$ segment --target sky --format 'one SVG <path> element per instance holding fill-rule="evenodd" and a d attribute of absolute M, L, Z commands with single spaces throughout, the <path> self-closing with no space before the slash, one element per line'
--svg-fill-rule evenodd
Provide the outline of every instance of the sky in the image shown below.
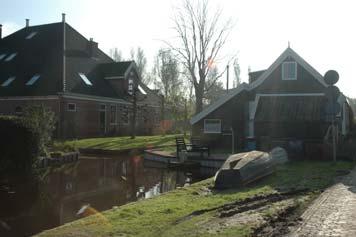
<path fill-rule="evenodd" d="M 350 97 L 356 98 L 356 80 L 354 70 L 356 62 L 354 58 L 356 51 L 356 13 L 356 2 L 351 0 L 340 0 L 336 1 L 322 0 L 271 0 L 267 1 L 259 0 L 211 0 L 212 11 L 217 6 L 222 9 L 224 19 L 231 18 L 234 23 L 234 27 L 230 34 L 228 42 L 222 52 L 222 56 L 236 54 L 241 68 L 241 77 L 243 81 L 248 81 L 248 67 L 253 71 L 267 69 L 287 47 L 289 41 L 291 47 L 320 73 L 324 75 L 327 70 L 333 69 L 338 71 L 340 78 L 337 85 L 344 94 Z M 153 59 L 159 48 L 165 46 L 164 41 L 174 40 L 174 35 L 172 18 L 175 8 L 179 5 L 180 0 L 78 0 L 51 1 L 47 0 L 0 0 L 0 22 L 3 26 L 3 37 L 24 27 L 26 18 L 30 18 L 30 25 L 46 24 L 61 21 L 61 14 L 66 12 L 66 21 L 87 38 L 92 38 L 99 43 L 99 48 L 108 53 L 111 48 L 116 47 L 123 52 L 123 56 L 128 58 L 130 50 L 139 46 L 144 49 L 151 68 Z M 226 61 L 222 61 L 217 65 L 222 71 L 226 65 Z"/>

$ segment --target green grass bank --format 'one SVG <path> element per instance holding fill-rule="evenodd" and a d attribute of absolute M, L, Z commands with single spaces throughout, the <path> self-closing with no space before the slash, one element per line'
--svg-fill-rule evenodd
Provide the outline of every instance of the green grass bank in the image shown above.
<path fill-rule="evenodd" d="M 94 138 L 84 139 L 65 141 L 64 142 L 56 141 L 54 143 L 52 149 L 56 151 L 67 151 L 75 149 L 91 149 L 114 150 L 118 151 L 119 150 L 135 149 L 142 148 L 150 148 L 164 146 L 175 146 L 175 136 L 183 136 L 180 134 L 175 134 L 173 135 L 167 135 L 145 136 L 138 136 L 137 135 L 135 139 L 131 139 L 130 136 L 118 137 L 112 137 Z"/>
<path fill-rule="evenodd" d="M 248 236 L 262 230 L 272 222 L 278 220 L 280 216 L 293 213 L 299 213 L 324 189 L 333 183 L 334 178 L 345 170 L 353 169 L 354 163 L 341 161 L 336 163 L 311 161 L 301 161 L 299 162 L 291 162 L 285 165 L 278 167 L 276 172 L 263 180 L 240 189 L 219 191 L 212 189 L 213 180 L 209 179 L 195 184 L 166 193 L 160 196 L 132 203 L 84 218 L 57 228 L 43 232 L 38 236 L 173 236 Z"/>

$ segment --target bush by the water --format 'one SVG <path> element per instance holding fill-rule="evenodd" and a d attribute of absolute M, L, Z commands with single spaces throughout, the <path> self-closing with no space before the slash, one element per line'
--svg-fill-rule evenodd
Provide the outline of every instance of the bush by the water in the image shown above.
<path fill-rule="evenodd" d="M 25 175 L 31 173 L 33 164 L 35 161 L 39 153 L 39 134 L 34 131 L 32 127 L 25 123 L 22 118 L 14 117 L 0 117 L 0 129 L 1 133 L 0 140 L 0 149 L 1 153 L 0 158 L 0 173 L 3 175 L 10 175 L 21 174 Z"/>
<path fill-rule="evenodd" d="M 41 105 L 37 106 L 30 106 L 25 108 L 23 116 L 19 117 L 15 116 L 0 116 L 0 130 L 1 134 L 0 139 L 0 149 L 1 153 L 0 158 L 0 174 L 5 176 L 8 175 L 24 175 L 31 174 L 33 170 L 33 167 L 39 156 L 48 156 L 47 147 L 51 140 L 52 134 L 55 128 L 55 118 L 54 113 L 47 108 Z"/>
<path fill-rule="evenodd" d="M 29 106 L 25 108 L 24 113 L 22 118 L 24 122 L 27 125 L 32 128 L 33 131 L 39 135 L 39 149 L 40 155 L 45 156 L 49 155 L 47 148 L 50 144 L 52 139 L 53 131 L 55 130 L 55 126 L 56 120 L 54 112 L 48 108 L 42 105 L 38 105 L 34 106 Z"/>

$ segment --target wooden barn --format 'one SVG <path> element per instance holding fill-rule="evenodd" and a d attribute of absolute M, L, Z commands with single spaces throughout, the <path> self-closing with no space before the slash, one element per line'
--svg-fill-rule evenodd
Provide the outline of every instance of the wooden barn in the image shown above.
<path fill-rule="evenodd" d="M 191 118 L 192 134 L 199 137 L 217 151 L 235 153 L 240 151 L 257 149 L 267 151 L 277 145 L 282 146 L 290 151 L 303 152 L 307 150 L 314 149 L 322 144 L 330 124 L 325 115 L 325 105 L 327 101 L 325 94 L 327 86 L 324 80 L 323 76 L 294 51 L 288 47 L 267 70 L 258 71 L 249 73 L 249 83 L 243 83 L 238 87 L 229 91 L 226 95 Z M 352 113 L 345 96 L 341 93 L 336 102 L 341 106 L 341 111 L 337 116 L 337 122 L 339 131 L 342 136 L 346 136 L 350 130 L 350 117 Z"/>

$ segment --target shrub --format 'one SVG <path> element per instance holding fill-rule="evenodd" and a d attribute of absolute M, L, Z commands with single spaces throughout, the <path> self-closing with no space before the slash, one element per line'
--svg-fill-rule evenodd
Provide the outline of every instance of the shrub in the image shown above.
<path fill-rule="evenodd" d="M 39 151 L 41 156 L 47 156 L 48 154 L 47 148 L 50 143 L 52 139 L 53 132 L 55 129 L 55 125 L 56 121 L 54 112 L 53 112 L 48 108 L 42 105 L 37 105 L 33 106 L 29 106 L 25 108 L 23 118 L 24 122 L 27 126 L 31 127 L 33 131 L 39 135 Z"/>
<path fill-rule="evenodd" d="M 22 118 L 14 117 L 0 117 L 0 129 L 1 133 L 0 140 L 0 149 L 1 153 L 0 158 L 0 175 L 16 175 L 18 174 L 25 175 L 32 173 L 32 168 L 35 161 L 39 154 L 40 141 L 40 137 L 37 131 L 27 124 Z"/>

